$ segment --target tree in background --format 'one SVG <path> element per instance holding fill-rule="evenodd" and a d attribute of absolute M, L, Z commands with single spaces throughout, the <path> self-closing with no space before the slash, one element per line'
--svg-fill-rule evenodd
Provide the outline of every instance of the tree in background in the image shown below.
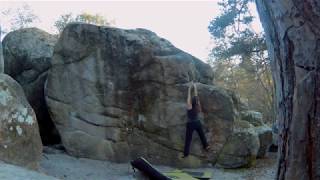
<path fill-rule="evenodd" d="M 29 5 L 24 3 L 22 6 L 14 9 L 5 9 L 0 11 L 0 25 L 2 25 L 2 33 L 5 34 L 11 31 L 17 30 L 22 28 L 26 28 L 32 26 L 32 24 L 38 21 L 39 21 L 39 19 L 33 12 Z"/>
<path fill-rule="evenodd" d="M 215 72 L 215 79 L 216 83 L 239 93 L 242 100 L 246 101 L 251 109 L 259 111 L 263 113 L 266 122 L 270 123 L 274 121 L 274 90 L 269 60 L 268 58 L 265 40 L 263 33 L 259 33 L 254 30 L 252 26 L 254 18 L 250 11 L 250 5 L 252 5 L 252 0 L 223 0 L 218 3 L 221 8 L 222 13 L 210 22 L 208 29 L 213 38 L 215 45 L 210 55 L 209 64 L 212 65 Z"/>
<path fill-rule="evenodd" d="M 67 14 L 65 14 L 60 16 L 58 20 L 54 23 L 54 25 L 57 29 L 59 33 L 62 32 L 68 23 L 77 22 L 87 23 L 92 24 L 103 26 L 109 26 L 112 24 L 114 24 L 114 21 L 108 21 L 104 16 L 97 14 L 93 15 L 88 13 L 82 13 L 75 16 L 71 13 Z"/>

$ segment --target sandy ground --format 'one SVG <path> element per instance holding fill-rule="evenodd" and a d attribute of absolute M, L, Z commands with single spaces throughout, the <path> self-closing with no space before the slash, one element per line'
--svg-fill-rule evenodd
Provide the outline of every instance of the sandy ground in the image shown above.
<path fill-rule="evenodd" d="M 140 174 L 134 173 L 129 164 L 119 164 L 106 161 L 91 160 L 89 159 L 72 157 L 68 155 L 61 151 L 52 151 L 48 150 L 50 151 L 46 151 L 42 159 L 41 164 L 40 172 L 59 179 L 68 180 L 120 180 L 143 179 Z M 213 180 L 267 180 L 274 179 L 276 163 L 275 154 L 270 154 L 268 158 L 257 160 L 257 165 L 253 168 L 246 169 L 228 170 L 221 169 L 213 167 L 204 168 L 200 169 L 191 169 L 194 170 L 208 170 L 213 172 Z M 156 166 L 160 171 L 164 172 L 169 171 L 175 168 L 163 166 Z"/>

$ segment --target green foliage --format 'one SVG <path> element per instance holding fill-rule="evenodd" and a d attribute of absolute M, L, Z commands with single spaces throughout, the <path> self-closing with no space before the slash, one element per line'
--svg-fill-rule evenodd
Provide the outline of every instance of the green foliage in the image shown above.
<path fill-rule="evenodd" d="M 74 18 L 73 18 L 71 13 L 67 14 L 61 15 L 57 21 L 55 21 L 54 25 L 60 33 L 63 29 L 64 29 L 67 24 L 74 21 Z"/>
<path fill-rule="evenodd" d="M 267 53 L 267 49 L 264 35 L 255 31 L 252 27 L 253 21 L 255 17 L 251 15 L 249 6 L 252 0 L 221 0 L 219 4 L 221 8 L 221 14 L 210 22 L 208 29 L 213 38 L 215 45 L 210 55 L 209 63 L 212 65 L 215 72 L 215 79 L 216 83 L 239 93 L 242 99 L 247 102 L 250 108 L 262 112 L 267 121 L 272 122 L 274 117 L 273 101 L 274 93 L 273 85 L 269 61 Z"/>
<path fill-rule="evenodd" d="M 66 25 L 70 23 L 77 22 L 93 24 L 103 26 L 110 26 L 113 22 L 108 21 L 106 18 L 98 14 L 93 15 L 88 13 L 82 13 L 75 16 L 71 13 L 67 14 L 65 14 L 60 16 L 58 20 L 54 23 L 54 25 L 57 29 L 61 33 L 66 26 Z"/>
<path fill-rule="evenodd" d="M 255 32 L 252 28 L 252 24 L 254 17 L 250 14 L 249 3 L 253 0 L 222 0 L 219 4 L 222 8 L 222 14 L 215 18 L 210 23 L 208 28 L 216 43 L 216 47 L 212 51 L 211 56 L 217 59 L 224 59 L 238 55 L 242 60 L 250 59 L 252 53 L 266 50 L 265 39 L 263 34 L 259 34 Z"/>
<path fill-rule="evenodd" d="M 241 23 L 243 25 L 249 25 L 254 17 L 250 14 L 250 12 L 247 4 L 253 0 L 224 0 L 218 3 L 221 8 L 222 6 L 222 14 L 217 17 L 212 21 L 211 22 L 209 26 L 209 32 L 214 36 L 220 38 L 224 38 L 227 34 L 228 29 L 233 25 L 237 25 L 236 29 L 234 29 L 238 31 L 241 30 L 239 29 L 244 27 L 245 29 L 248 28 L 244 26 L 240 27 Z M 236 32 L 234 30 L 233 34 L 238 32 Z"/>

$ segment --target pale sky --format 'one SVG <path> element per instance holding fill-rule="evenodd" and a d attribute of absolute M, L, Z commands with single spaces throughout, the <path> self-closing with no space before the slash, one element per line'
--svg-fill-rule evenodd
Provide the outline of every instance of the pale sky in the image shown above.
<path fill-rule="evenodd" d="M 156 33 L 160 36 L 167 39 L 177 47 L 195 56 L 204 61 L 206 61 L 210 50 L 213 46 L 208 29 L 209 22 L 216 16 L 219 14 L 219 8 L 217 5 L 218 0 L 204 1 L 118 1 L 44 1 L 0 1 L 0 5 L 1 9 L 21 7 L 24 2 L 28 4 L 35 14 L 39 17 L 40 22 L 33 25 L 50 33 L 54 33 L 55 29 L 53 25 L 60 15 L 69 13 L 78 14 L 82 12 L 87 12 L 93 14 L 100 14 L 111 20 L 115 20 L 115 26 L 121 28 L 129 29 L 140 28 L 146 28 Z"/>

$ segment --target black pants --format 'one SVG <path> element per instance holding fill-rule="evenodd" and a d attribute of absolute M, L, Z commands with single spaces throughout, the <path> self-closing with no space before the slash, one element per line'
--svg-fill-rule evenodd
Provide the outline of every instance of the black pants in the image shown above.
<path fill-rule="evenodd" d="M 192 121 L 187 123 L 186 132 L 185 144 L 184 151 L 184 156 L 188 156 L 189 155 L 190 147 L 191 144 L 193 131 L 196 130 L 199 136 L 202 143 L 202 145 L 204 149 L 207 148 L 208 144 L 205 136 L 203 130 L 202 126 L 200 121 Z"/>

